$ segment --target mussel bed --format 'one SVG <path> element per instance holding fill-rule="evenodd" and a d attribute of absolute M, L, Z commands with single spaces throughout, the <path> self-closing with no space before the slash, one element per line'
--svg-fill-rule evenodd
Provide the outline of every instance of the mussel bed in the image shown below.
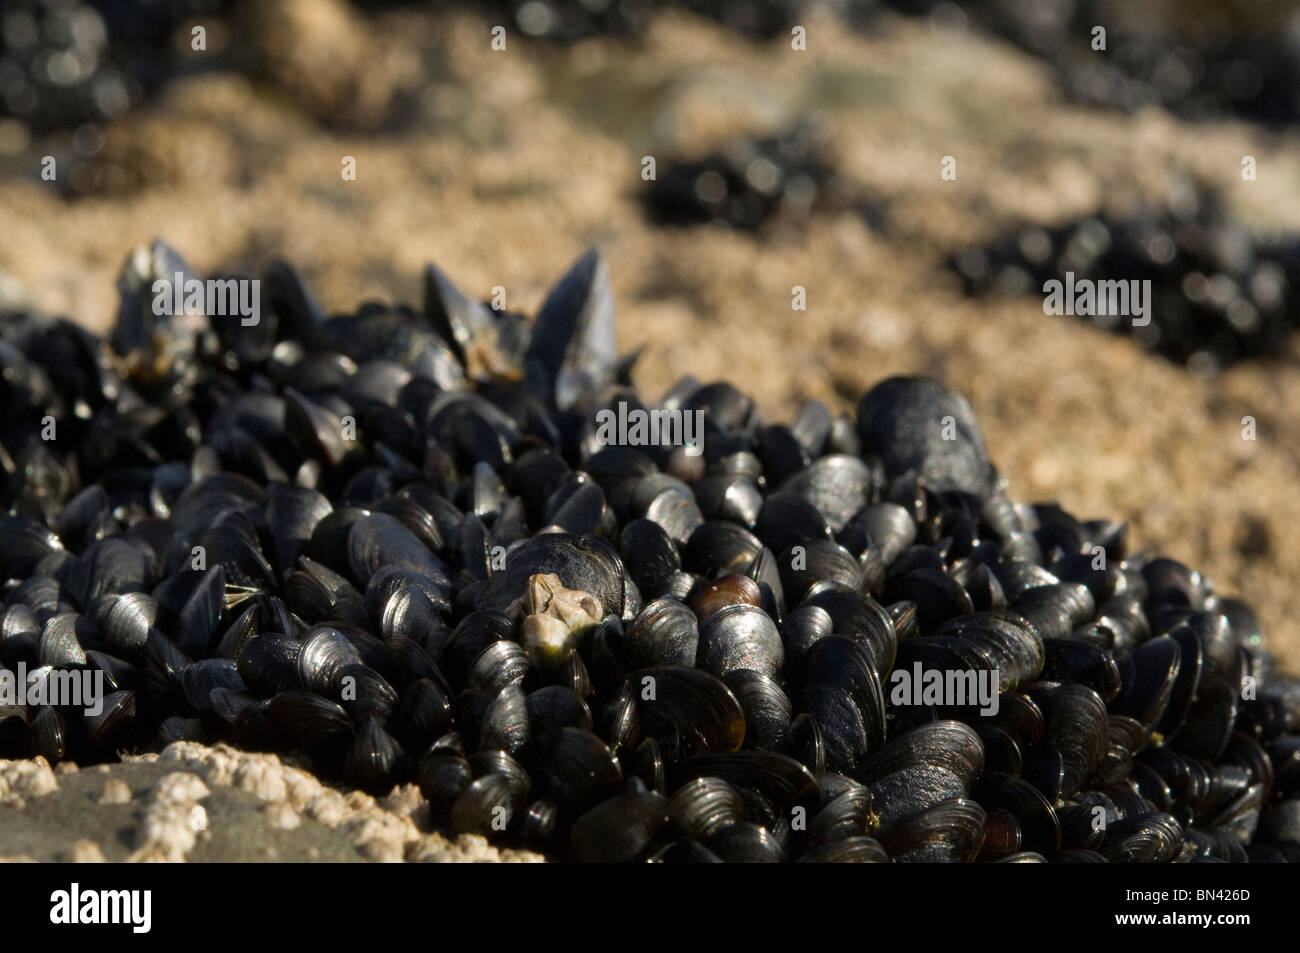
<path fill-rule="evenodd" d="M 336 784 L 378 794 L 416 783 L 437 827 L 576 861 L 747 862 L 1286 862 L 1300 860 L 1300 679 L 1276 671 L 1252 610 L 1176 560 L 1129 551 L 1126 524 L 1009 500 L 967 400 L 932 379 L 890 378 L 866 392 L 852 417 L 805 400 L 784 424 L 768 421 L 736 386 L 684 379 L 651 405 L 630 384 L 633 361 L 617 356 L 608 266 L 591 251 L 560 279 L 532 320 L 473 301 L 431 265 L 422 308 L 366 302 L 353 313 L 327 316 L 293 267 L 277 261 L 262 274 L 260 320 L 155 313 L 154 281 L 199 276 L 162 242 L 132 251 L 119 279 L 119 317 L 106 341 L 69 320 L 9 313 L 0 324 L 0 463 L 5 473 L 0 535 L 0 685 L 86 673 L 106 688 L 101 711 L 0 697 L 0 757 L 95 763 L 189 739 L 293 755 Z M 700 441 L 610 442 L 601 411 L 703 421 Z M 949 679 L 950 692 L 930 696 L 905 681 L 929 671 Z M 965 677 L 997 688 L 996 701 L 951 693 Z"/>

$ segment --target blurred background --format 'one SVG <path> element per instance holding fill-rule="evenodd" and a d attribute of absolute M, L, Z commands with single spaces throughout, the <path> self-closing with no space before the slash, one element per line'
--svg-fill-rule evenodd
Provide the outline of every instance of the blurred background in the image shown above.
<path fill-rule="evenodd" d="M 636 380 L 651 399 L 682 374 L 735 381 L 775 420 L 788 420 L 802 396 L 850 409 L 871 382 L 898 372 L 938 375 L 970 397 L 1013 498 L 1057 501 L 1080 516 L 1129 519 L 1135 546 L 1179 558 L 1255 606 L 1280 656 L 1300 664 L 1300 367 L 1294 331 L 1300 309 L 1300 19 L 1293 4 L 1266 0 L 991 0 L 961 3 L 912 0 L 501 0 L 371 3 L 343 0 L 5 0 L 0 17 L 0 313 L 32 307 L 106 331 L 116 310 L 115 278 L 131 246 L 162 236 L 204 273 L 256 274 L 273 255 L 293 261 L 330 311 L 352 310 L 363 298 L 419 302 L 421 266 L 434 260 L 469 294 L 505 287 L 508 308 L 531 313 L 562 269 L 593 243 L 608 257 L 617 296 L 622 349 L 644 348 Z M 1043 312 L 1042 281 L 1062 274 L 1153 280 L 1153 324 L 1137 332 Z M 806 289 L 806 311 L 791 310 L 794 287 Z"/>

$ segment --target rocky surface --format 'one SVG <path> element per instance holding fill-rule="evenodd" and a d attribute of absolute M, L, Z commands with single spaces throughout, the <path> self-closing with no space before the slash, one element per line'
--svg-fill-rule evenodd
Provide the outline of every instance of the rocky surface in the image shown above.
<path fill-rule="evenodd" d="M 52 771 L 44 760 L 0 761 L 0 861 L 145 862 L 261 861 L 388 862 L 538 862 L 542 857 L 523 851 L 499 850 L 474 834 L 450 838 L 427 828 L 427 807 L 414 785 L 401 786 L 379 801 L 359 792 L 344 793 L 326 786 L 306 772 L 271 755 L 245 753 L 222 745 L 211 747 L 178 741 L 159 754 L 128 758 L 124 763 L 80 769 L 67 763 Z"/>

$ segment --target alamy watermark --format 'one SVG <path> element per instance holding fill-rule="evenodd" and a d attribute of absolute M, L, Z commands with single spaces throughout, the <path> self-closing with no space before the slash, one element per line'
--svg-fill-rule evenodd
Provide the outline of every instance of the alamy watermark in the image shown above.
<path fill-rule="evenodd" d="M 182 273 L 176 272 L 173 279 L 161 278 L 154 281 L 151 287 L 154 296 L 152 308 L 155 315 L 202 314 L 208 316 L 239 316 L 242 326 L 256 326 L 260 321 L 260 279 L 209 279 L 205 281 L 195 278 L 186 279 Z"/>
<path fill-rule="evenodd" d="M 50 923 L 58 925 L 87 925 L 126 924 L 131 926 L 133 932 L 138 934 L 151 932 L 151 919 L 152 893 L 149 889 L 119 890 L 82 890 L 78 882 L 71 882 L 69 890 L 58 890 L 51 893 Z"/>
<path fill-rule="evenodd" d="M 925 669 L 919 661 L 914 663 L 910 671 L 904 668 L 895 669 L 889 677 L 891 703 L 896 706 L 918 706 L 927 705 L 960 707 L 978 705 L 980 715 L 995 716 L 1000 708 L 999 699 L 1000 676 L 997 670 L 953 670 Z"/>
<path fill-rule="evenodd" d="M 17 706 L 35 706 L 39 705 L 72 708 L 82 707 L 84 715 L 94 717 L 102 713 L 104 696 L 104 672 L 100 670 L 66 670 L 44 667 L 28 672 L 25 662 L 19 661 L 16 672 L 0 668 L 0 705 Z"/>
<path fill-rule="evenodd" d="M 1044 299 L 1043 314 L 1093 317 L 1102 316 L 1130 317 L 1132 326 L 1143 327 L 1149 324 L 1151 319 L 1152 293 L 1150 279 L 1110 280 L 1076 279 L 1073 271 L 1066 271 L 1064 283 L 1059 279 L 1050 279 L 1043 284 Z"/>
<path fill-rule="evenodd" d="M 618 445 L 631 446 L 682 446 L 687 456 L 699 456 L 703 451 L 704 410 L 629 409 L 626 401 L 618 401 L 617 410 L 607 408 L 596 412 L 596 439 L 604 446 Z"/>

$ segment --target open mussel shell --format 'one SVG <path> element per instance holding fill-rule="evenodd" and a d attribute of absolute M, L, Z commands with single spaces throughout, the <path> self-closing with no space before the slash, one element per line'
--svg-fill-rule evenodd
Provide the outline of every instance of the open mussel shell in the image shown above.
<path fill-rule="evenodd" d="M 569 408 L 611 381 L 617 361 L 614 333 L 614 306 L 608 266 L 594 247 L 573 265 L 549 293 L 538 312 L 524 359 L 526 382 L 533 393 L 563 409 Z"/>

